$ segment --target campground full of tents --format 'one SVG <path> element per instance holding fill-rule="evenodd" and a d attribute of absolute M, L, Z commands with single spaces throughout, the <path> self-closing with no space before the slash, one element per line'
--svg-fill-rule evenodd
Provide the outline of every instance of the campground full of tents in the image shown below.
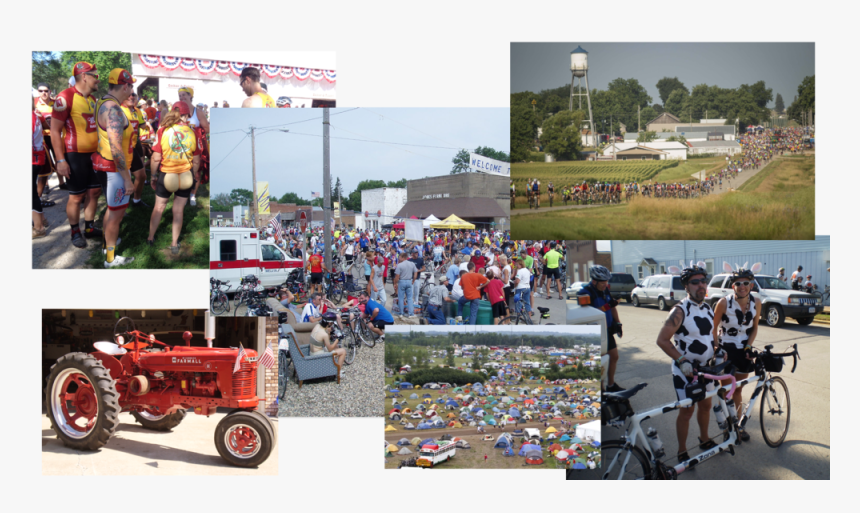
<path fill-rule="evenodd" d="M 477 383 L 438 389 L 423 388 L 406 382 L 386 384 L 385 468 L 399 468 L 403 462 L 418 456 L 421 446 L 448 439 L 456 444 L 457 454 L 451 461 L 441 464 L 439 468 L 584 468 L 590 456 L 599 466 L 600 426 L 599 382 L 591 380 L 565 380 L 554 382 L 524 381 L 520 382 L 492 379 L 485 384 Z M 539 431 L 540 440 L 529 438 L 526 429 Z"/>

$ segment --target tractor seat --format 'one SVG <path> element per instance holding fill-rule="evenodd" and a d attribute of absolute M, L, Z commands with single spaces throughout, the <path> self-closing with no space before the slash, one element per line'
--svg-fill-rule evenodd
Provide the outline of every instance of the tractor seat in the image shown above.
<path fill-rule="evenodd" d="M 546 307 L 538 307 L 538 310 L 543 314 L 548 313 L 550 309 Z"/>
<path fill-rule="evenodd" d="M 647 386 L 647 383 L 641 383 L 631 388 L 620 392 L 604 392 L 602 396 L 606 399 L 616 401 L 623 401 L 629 399 L 641 390 Z"/>

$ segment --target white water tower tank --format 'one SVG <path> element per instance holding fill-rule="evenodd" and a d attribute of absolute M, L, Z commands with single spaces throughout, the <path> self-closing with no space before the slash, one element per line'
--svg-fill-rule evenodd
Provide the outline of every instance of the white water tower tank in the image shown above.
<path fill-rule="evenodd" d="M 575 50 L 571 52 L 571 70 L 574 77 L 584 77 L 588 69 L 587 56 L 587 52 L 579 46 Z"/>

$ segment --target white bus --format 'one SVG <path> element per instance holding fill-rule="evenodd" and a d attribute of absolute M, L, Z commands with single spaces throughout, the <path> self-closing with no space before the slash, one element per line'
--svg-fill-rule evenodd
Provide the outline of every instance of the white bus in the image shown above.
<path fill-rule="evenodd" d="M 421 447 L 418 459 L 416 463 L 418 466 L 430 468 L 439 463 L 448 461 L 456 454 L 456 447 L 454 442 L 450 441 L 443 441 L 436 444 L 428 444 Z"/>

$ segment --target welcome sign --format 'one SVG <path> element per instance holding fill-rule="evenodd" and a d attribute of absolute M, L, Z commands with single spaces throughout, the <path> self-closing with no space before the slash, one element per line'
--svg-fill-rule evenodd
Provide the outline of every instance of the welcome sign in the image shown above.
<path fill-rule="evenodd" d="M 473 171 L 502 176 L 510 176 L 510 163 L 488 158 L 475 153 L 470 153 L 470 167 Z"/>

